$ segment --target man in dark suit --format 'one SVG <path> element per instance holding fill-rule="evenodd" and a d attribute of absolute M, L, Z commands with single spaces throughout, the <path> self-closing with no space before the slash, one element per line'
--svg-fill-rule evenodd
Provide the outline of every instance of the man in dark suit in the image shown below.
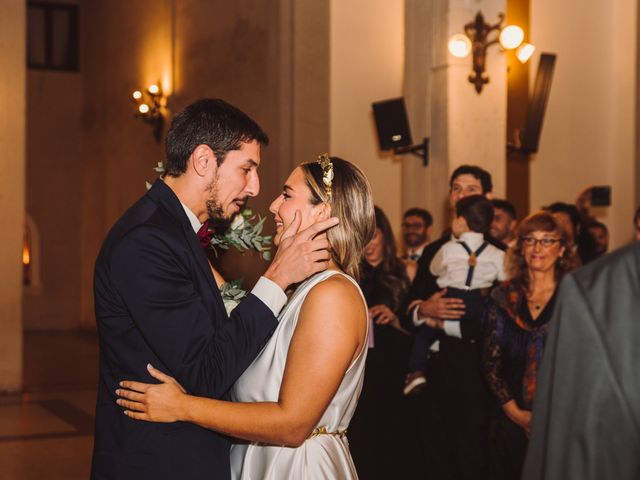
<path fill-rule="evenodd" d="M 297 233 L 299 222 L 288 231 L 271 265 L 249 295 L 228 316 L 205 253 L 196 234 L 208 219 L 227 220 L 240 211 L 248 198 L 259 193 L 258 169 L 260 162 L 260 148 L 269 141 L 261 128 L 244 113 L 221 100 L 199 100 L 175 116 L 167 136 L 165 175 L 117 221 L 105 240 L 96 264 L 94 283 L 95 306 L 100 344 L 100 369 L 92 475 L 93 479 L 226 479 L 230 477 L 228 438 L 195 425 L 186 423 L 158 424 L 136 421 L 126 417 L 116 403 L 115 391 L 120 380 L 129 379 L 153 382 L 145 367 L 150 363 L 176 378 L 187 391 L 195 395 L 221 398 L 251 362 L 275 327 L 277 315 L 286 301 L 283 289 L 326 267 L 329 256 L 326 239 L 316 234 L 338 222 L 334 218 Z"/>
<path fill-rule="evenodd" d="M 606 479 L 629 480 L 640 478 L 640 356 L 640 243 L 636 243 L 607 255 L 570 274 L 562 281 L 537 381 L 537 388 L 533 410 L 531 437 L 522 480 Z"/>
<path fill-rule="evenodd" d="M 481 331 L 480 324 L 468 322 L 462 324 L 457 321 L 464 314 L 464 302 L 460 299 L 446 297 L 444 291 L 440 290 L 430 269 L 430 265 L 436 253 L 452 236 L 448 230 L 442 237 L 428 245 L 418 261 L 418 270 L 405 303 L 412 306 L 409 310 L 405 323 L 411 323 L 419 328 L 436 328 L 442 330 L 439 342 L 435 345 L 427 363 L 426 384 L 422 392 L 415 398 L 425 451 L 425 463 L 428 467 L 429 478 L 448 480 L 468 479 L 481 480 L 486 478 L 487 459 L 484 451 L 486 444 L 486 426 L 490 399 L 482 377 L 479 351 Z M 473 195 L 483 195 L 490 197 L 492 186 L 491 175 L 478 166 L 462 165 L 453 172 L 450 179 L 449 203 L 453 212 L 459 199 Z"/>

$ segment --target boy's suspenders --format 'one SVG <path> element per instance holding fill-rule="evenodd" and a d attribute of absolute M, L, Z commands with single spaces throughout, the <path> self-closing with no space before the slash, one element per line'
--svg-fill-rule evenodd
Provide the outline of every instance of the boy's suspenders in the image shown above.
<path fill-rule="evenodd" d="M 457 241 L 466 251 L 469 255 L 469 259 L 468 261 L 469 267 L 467 276 L 465 284 L 466 287 L 470 287 L 472 282 L 475 267 L 477 263 L 477 258 L 485 249 L 488 245 L 488 241 L 484 241 L 478 249 L 474 253 L 470 248 L 464 241 Z"/>

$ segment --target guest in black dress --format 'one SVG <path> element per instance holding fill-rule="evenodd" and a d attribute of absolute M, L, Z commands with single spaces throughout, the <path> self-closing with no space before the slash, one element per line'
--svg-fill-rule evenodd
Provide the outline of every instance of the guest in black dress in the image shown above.
<path fill-rule="evenodd" d="M 366 248 L 361 266 L 361 276 L 360 285 L 369 306 L 370 328 L 369 350 L 366 362 L 364 383 L 357 409 L 350 425 L 348 435 L 350 447 L 359 477 L 363 479 L 379 479 L 400 478 L 405 479 L 422 478 L 420 446 L 416 422 L 407 398 L 401 393 L 412 340 L 408 331 L 400 324 L 398 313 L 407 291 L 409 283 L 404 264 L 397 258 L 395 240 L 388 220 L 382 210 L 375 207 L 377 229 L 373 239 Z"/>
<path fill-rule="evenodd" d="M 483 355 L 484 372 L 490 389 L 501 408 L 496 408 L 490 422 L 489 442 L 491 478 L 497 480 L 520 480 L 528 442 L 533 398 L 536 390 L 537 375 L 555 299 L 558 284 L 563 275 L 575 267 L 578 261 L 568 233 L 551 214 L 539 212 L 528 216 L 518 227 L 516 243 L 509 252 L 507 258 L 507 267 L 510 279 L 492 291 Z"/>

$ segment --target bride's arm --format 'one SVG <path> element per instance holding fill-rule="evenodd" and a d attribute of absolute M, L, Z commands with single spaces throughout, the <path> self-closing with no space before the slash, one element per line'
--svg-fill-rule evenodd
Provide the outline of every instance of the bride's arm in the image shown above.
<path fill-rule="evenodd" d="M 341 276 L 333 276 L 313 288 L 308 294 L 302 306 L 295 331 L 289 349 L 278 402 L 236 403 L 191 396 L 182 393 L 170 377 L 162 376 L 165 383 L 158 385 L 150 385 L 137 382 L 123 382 L 122 386 L 132 390 L 119 390 L 119 395 L 128 399 L 118 402 L 127 409 L 129 417 L 152 421 L 186 421 L 239 438 L 259 442 L 297 446 L 304 442 L 315 427 L 338 388 L 348 367 L 364 345 L 366 326 L 366 310 L 358 291 L 350 281 Z"/>

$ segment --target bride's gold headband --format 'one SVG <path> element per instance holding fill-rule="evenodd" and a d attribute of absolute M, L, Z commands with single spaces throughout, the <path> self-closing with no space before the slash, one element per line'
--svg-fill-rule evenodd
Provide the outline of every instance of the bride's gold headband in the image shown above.
<path fill-rule="evenodd" d="M 329 156 L 328 153 L 324 153 L 318 156 L 318 160 L 323 172 L 323 182 L 328 199 L 331 200 L 332 196 L 332 181 L 334 177 L 333 165 Z"/>

